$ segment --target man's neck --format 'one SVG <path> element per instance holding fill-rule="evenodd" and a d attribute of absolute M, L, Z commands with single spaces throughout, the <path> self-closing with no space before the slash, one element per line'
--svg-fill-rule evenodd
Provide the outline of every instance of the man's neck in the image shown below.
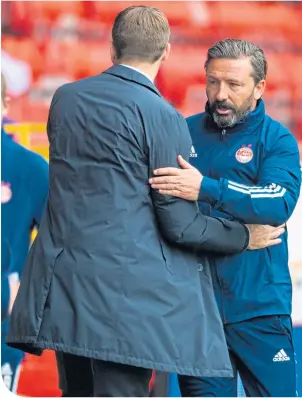
<path fill-rule="evenodd" d="M 153 83 L 155 79 L 158 72 L 158 65 L 154 64 L 151 64 L 140 62 L 129 61 L 125 60 L 126 61 L 120 62 L 120 65 L 131 67 L 138 70 L 139 71 L 143 74 L 147 76 Z"/>

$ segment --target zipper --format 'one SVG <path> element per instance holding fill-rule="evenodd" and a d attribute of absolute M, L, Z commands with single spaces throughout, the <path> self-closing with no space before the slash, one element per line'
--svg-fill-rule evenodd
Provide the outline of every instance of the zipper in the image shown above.
<path fill-rule="evenodd" d="M 214 176 L 213 169 L 215 162 L 215 158 L 214 153 L 215 155 L 218 151 L 218 149 L 219 148 L 215 147 L 215 150 L 211 151 L 210 161 L 209 174 L 208 176 L 211 178 L 215 178 Z M 228 145 L 227 141 L 225 139 L 226 134 L 227 130 L 226 129 L 222 129 L 220 135 L 220 141 L 222 141 L 226 144 Z M 218 134 L 218 133 L 219 132 L 215 133 Z"/>

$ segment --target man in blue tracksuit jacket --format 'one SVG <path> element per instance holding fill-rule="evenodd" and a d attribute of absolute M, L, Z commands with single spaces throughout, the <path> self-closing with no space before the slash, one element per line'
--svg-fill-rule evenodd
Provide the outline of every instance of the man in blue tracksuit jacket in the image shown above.
<path fill-rule="evenodd" d="M 24 353 L 18 350 L 8 347 L 5 343 L 9 320 L 9 313 L 16 295 L 20 279 L 28 252 L 30 244 L 31 233 L 34 227 L 39 225 L 42 217 L 48 194 L 48 164 L 41 156 L 26 149 L 22 146 L 13 141 L 12 137 L 5 133 L 2 120 L 1 133 L 1 280 L 2 284 L 1 297 L 1 372 L 4 382 L 8 389 L 15 392 L 17 385 L 20 366 Z M 6 84 L 2 75 L 1 88 L 2 117 L 7 112 Z"/>
<path fill-rule="evenodd" d="M 296 140 L 288 130 L 265 114 L 265 106 L 261 98 L 265 87 L 267 65 L 265 57 L 260 48 L 246 41 L 228 39 L 218 43 L 209 50 L 206 65 L 208 101 L 205 112 L 189 117 L 187 121 L 192 138 L 191 166 L 179 157 L 179 162 L 183 169 L 164 168 L 156 171 L 155 175 L 160 176 L 151 180 L 152 187 L 163 193 L 191 200 L 198 199 L 202 210 L 212 215 L 239 220 L 246 223 L 267 224 L 275 226 L 286 223 L 295 208 L 300 192 L 301 174 L 299 153 Z M 292 287 L 288 264 L 287 234 L 284 233 L 282 244 L 257 251 L 247 251 L 238 255 L 212 257 L 212 275 L 215 292 L 223 323 L 235 376 L 239 370 L 247 396 L 296 396 L 296 382 L 295 357 L 292 336 L 291 311 Z M 178 376 L 182 396 L 236 396 L 237 378 L 197 378 Z"/>

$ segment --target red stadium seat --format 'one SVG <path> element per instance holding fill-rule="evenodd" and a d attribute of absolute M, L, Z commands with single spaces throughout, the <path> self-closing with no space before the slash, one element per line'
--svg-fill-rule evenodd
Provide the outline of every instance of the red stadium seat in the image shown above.
<path fill-rule="evenodd" d="M 38 77 L 42 71 L 44 67 L 44 63 L 42 55 L 39 50 L 34 41 L 28 38 L 20 39 L 6 36 L 2 38 L 2 47 L 8 54 L 17 59 L 27 62 L 31 66 L 34 78 Z"/>
<path fill-rule="evenodd" d="M 63 14 L 69 14 L 79 16 L 83 16 L 85 13 L 85 1 L 42 1 L 44 2 L 39 1 L 35 1 L 30 3 L 31 11 L 35 18 L 42 18 L 47 20 L 54 21 Z"/>
<path fill-rule="evenodd" d="M 25 123 L 30 122 L 42 123 L 46 123 L 48 118 L 49 104 L 42 101 L 32 101 L 26 96 L 19 98 L 13 100 L 10 106 L 10 117 L 15 120 L 20 121 Z"/>
<path fill-rule="evenodd" d="M 61 396 L 61 392 L 58 388 L 58 377 L 56 365 L 55 355 L 53 351 L 44 351 L 41 357 L 33 356 L 27 354 L 22 366 L 17 393 L 19 395 L 33 397 L 57 397 Z"/>
<path fill-rule="evenodd" d="M 188 86 L 188 87 L 185 94 L 183 106 L 180 108 L 180 112 L 181 112 L 183 116 L 187 117 L 197 113 L 204 112 L 207 99 L 206 94 L 206 88 L 205 84 L 195 84 Z"/>
<path fill-rule="evenodd" d="M 74 42 L 64 43 L 57 41 L 52 41 L 47 48 L 45 58 L 45 70 L 49 74 L 62 74 L 73 77 L 74 79 L 78 79 L 100 73 L 112 65 L 110 55 L 110 51 L 109 42 L 80 41 L 76 40 Z"/>
<path fill-rule="evenodd" d="M 293 97 L 292 92 L 289 88 L 282 86 L 278 86 L 280 87 L 273 90 L 265 90 L 264 96 L 266 111 L 271 117 L 277 120 L 281 123 L 287 126 L 291 126 L 293 119 L 293 110 L 292 103 Z"/>
<path fill-rule="evenodd" d="M 163 87 L 163 94 L 173 102 L 177 106 L 182 106 L 186 90 L 189 85 L 195 83 L 200 83 L 205 81 L 204 63 L 206 59 L 206 54 L 207 48 L 184 45 L 180 46 L 174 45 L 171 50 L 171 54 L 168 60 L 163 64 L 161 74 L 161 83 Z"/>
<path fill-rule="evenodd" d="M 199 98 L 195 107 L 193 99 L 198 97 L 198 85 L 204 83 L 205 74 L 203 69 L 207 48 L 215 42 L 226 37 L 235 37 L 253 41 L 264 49 L 269 62 L 267 87 L 269 92 L 281 89 L 288 90 L 293 94 L 292 100 L 293 116 L 297 121 L 301 114 L 296 109 L 297 98 L 301 95 L 302 74 L 298 72 L 302 69 L 302 59 L 300 55 L 302 28 L 302 8 L 297 4 L 288 5 L 280 2 L 247 2 L 238 4 L 233 2 L 182 2 L 144 1 L 139 4 L 148 4 L 159 8 L 167 15 L 172 28 L 172 50 L 170 58 L 163 66 L 158 76 L 157 85 L 164 96 L 176 106 L 185 110 L 199 108 Z M 73 2 L 65 1 L 30 2 L 14 1 L 5 10 L 6 25 L 11 18 L 13 29 L 27 35 L 28 39 L 2 36 L 2 48 L 14 57 L 21 59 L 30 64 L 33 70 L 34 87 L 28 100 L 21 99 L 12 105 L 12 112 L 19 116 L 26 108 L 26 118 L 35 117 L 31 108 L 34 104 L 38 120 L 45 119 L 45 99 L 38 103 L 37 98 L 44 95 L 43 81 L 49 76 L 70 80 L 85 77 L 99 73 L 111 65 L 109 47 L 111 25 L 118 12 L 131 5 L 138 5 L 136 1 L 110 1 Z"/>
<path fill-rule="evenodd" d="M 276 4 L 267 5 L 266 8 L 261 7 L 261 3 L 249 2 L 244 2 L 240 3 L 240 7 L 231 2 L 225 1 L 227 2 L 215 2 L 210 9 L 211 19 L 213 26 L 222 26 L 220 25 L 229 26 L 241 26 L 244 30 L 248 25 L 256 29 L 265 27 L 267 32 L 274 27 L 288 31 L 299 31 L 301 28 L 301 22 L 300 15 L 295 12 L 295 10 L 283 4 Z"/>
<path fill-rule="evenodd" d="M 153 1 L 145 2 L 147 1 L 142 1 L 138 3 L 135 1 L 126 1 L 118 2 L 114 1 L 109 3 L 100 1 L 101 2 L 95 2 L 94 9 L 96 14 L 100 20 L 105 22 L 111 24 L 118 13 L 124 9 L 130 6 L 135 5 L 145 5 L 152 6 L 158 8 L 165 13 L 171 25 L 176 25 L 180 26 L 184 25 L 189 26 L 196 18 L 196 7 L 188 2 L 172 1 Z M 202 5 L 203 9 L 207 6 Z M 200 12 L 200 6 L 199 9 Z"/>
<path fill-rule="evenodd" d="M 95 75 L 100 73 L 109 68 L 112 64 L 110 53 L 109 41 L 101 43 L 95 42 L 88 42 L 84 43 L 83 48 L 83 53 L 85 50 L 85 72 L 87 76 Z"/>
<path fill-rule="evenodd" d="M 149 2 L 146 2 L 146 4 L 157 8 L 161 10 L 167 17 L 171 25 L 184 26 L 182 25 L 189 26 L 192 24 L 195 19 L 194 12 L 194 7 L 190 2 L 180 1 L 175 2 L 171 1 L 153 1 Z"/>

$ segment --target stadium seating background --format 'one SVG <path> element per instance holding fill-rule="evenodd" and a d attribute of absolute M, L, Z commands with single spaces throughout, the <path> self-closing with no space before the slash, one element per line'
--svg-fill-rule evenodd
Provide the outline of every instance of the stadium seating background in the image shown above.
<path fill-rule="evenodd" d="M 296 2 L 168 2 L 139 2 L 156 6 L 165 12 L 169 19 L 172 30 L 172 50 L 171 57 L 162 68 L 157 78 L 156 84 L 165 97 L 186 116 L 202 111 L 205 103 L 205 76 L 203 67 L 208 47 L 218 40 L 229 37 L 243 38 L 259 44 L 265 51 L 269 64 L 267 89 L 264 97 L 268 113 L 288 127 L 298 139 L 302 140 L 302 2 Z M 22 144 L 48 157 L 48 145 L 45 129 L 50 101 L 56 88 L 63 83 L 99 73 L 111 65 L 109 52 L 110 30 L 115 16 L 122 9 L 138 2 L 116 2 L 76 1 L 70 2 L 46 1 L 2 1 L 2 61 L 5 54 L 17 62 L 22 61 L 28 68 L 29 87 L 20 94 L 13 95 L 9 117 L 20 124 L 8 127 Z M 39 396 L 59 396 L 53 354 L 47 351 L 42 358 L 28 356 L 23 366 L 18 392 L 22 395 Z M 302 291 L 302 272 L 301 249 L 291 268 L 296 291 Z M 298 361 L 302 362 L 302 327 L 295 328 Z M 22 77 L 8 72 L 8 88 L 22 84 Z M 302 312 L 299 304 L 295 311 L 295 323 L 302 325 Z M 300 223 L 296 216 L 293 229 L 299 235 Z M 298 380 L 302 378 L 302 368 L 298 373 Z M 302 297 L 300 292 L 295 297 Z"/>
<path fill-rule="evenodd" d="M 302 125 L 302 85 L 302 5 L 298 2 L 172 2 L 140 2 L 140 4 L 153 4 L 163 10 L 168 17 L 172 28 L 172 51 L 170 59 L 164 64 L 157 78 L 157 86 L 166 98 L 174 104 L 185 116 L 198 112 L 203 108 L 205 100 L 204 90 L 205 76 L 203 68 L 207 48 L 216 41 L 228 37 L 244 38 L 259 44 L 265 51 L 269 62 L 268 85 L 265 95 L 268 112 L 289 127 L 297 136 L 301 137 Z M 78 1 L 70 2 L 2 1 L 2 51 L 19 60 L 25 61 L 31 66 L 32 82 L 29 91 L 12 102 L 11 117 L 26 122 L 45 122 L 47 118 L 48 106 L 53 93 L 57 86 L 65 82 L 99 73 L 110 66 L 109 42 L 112 23 L 117 13 L 123 8 L 137 2 L 114 2 Z"/>

